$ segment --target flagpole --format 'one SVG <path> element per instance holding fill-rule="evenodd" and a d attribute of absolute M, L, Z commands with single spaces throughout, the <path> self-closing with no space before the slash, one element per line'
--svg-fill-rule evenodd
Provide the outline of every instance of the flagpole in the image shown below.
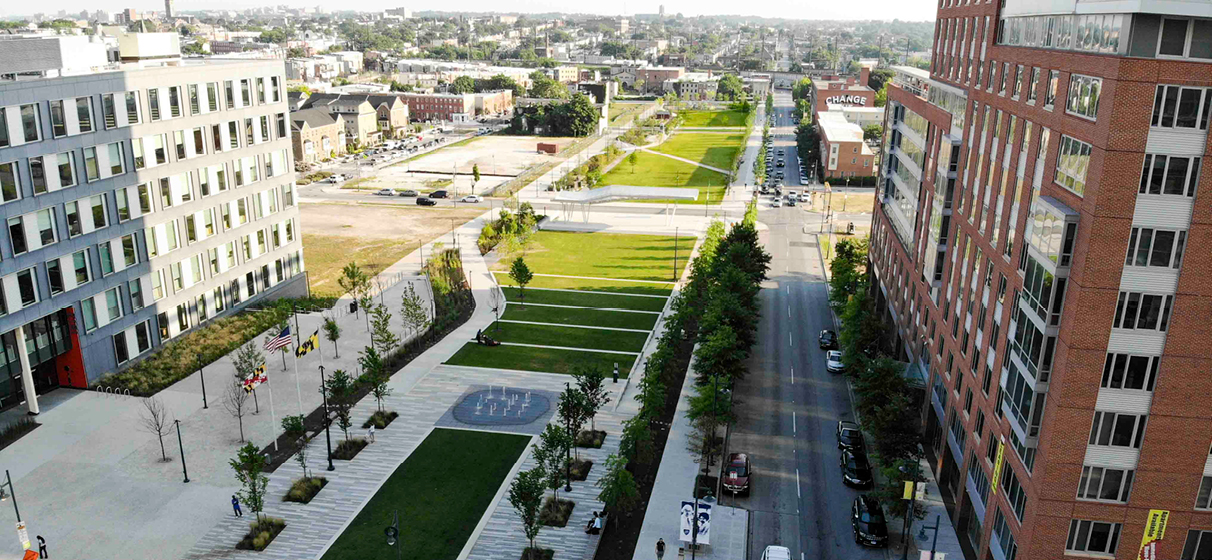
<path fill-rule="evenodd" d="M 301 392 L 300 377 L 298 367 L 299 358 L 297 348 L 296 348 L 294 364 L 298 402 L 300 418 L 301 423 L 305 417 L 301 400 Z"/>
<path fill-rule="evenodd" d="M 269 381 L 268 376 L 266 376 L 266 384 L 269 385 L 269 395 L 271 414 L 271 425 L 274 427 L 274 431 L 276 431 L 278 425 L 276 421 L 276 415 L 274 410 L 272 386 Z M 278 440 L 276 437 L 274 440 L 274 449 L 276 453 L 278 450 Z"/>

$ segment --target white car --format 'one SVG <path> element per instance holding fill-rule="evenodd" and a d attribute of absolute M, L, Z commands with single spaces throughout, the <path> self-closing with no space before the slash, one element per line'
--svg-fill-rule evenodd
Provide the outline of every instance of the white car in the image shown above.
<path fill-rule="evenodd" d="M 830 373 L 841 373 L 845 371 L 845 367 L 842 361 L 842 353 L 836 350 L 832 350 L 827 352 L 827 371 Z"/>
<path fill-rule="evenodd" d="M 341 174 L 331 175 L 327 180 L 327 182 L 332 183 L 338 183 L 342 182 L 346 180 L 345 176 Z"/>
<path fill-rule="evenodd" d="M 483 201 L 483 198 L 478 195 L 473 194 L 465 196 L 461 200 L 461 202 L 468 203 L 479 203 Z"/>
<path fill-rule="evenodd" d="M 780 208 L 782 205 L 782 199 L 775 197 L 772 202 L 772 207 L 775 208 Z"/>
<path fill-rule="evenodd" d="M 380 189 L 373 194 L 383 196 L 394 196 L 395 194 L 394 189 Z"/>
<path fill-rule="evenodd" d="M 804 192 L 799 193 L 799 201 L 802 202 L 809 202 L 810 200 L 810 195 L 811 194 L 806 191 L 802 191 Z"/>

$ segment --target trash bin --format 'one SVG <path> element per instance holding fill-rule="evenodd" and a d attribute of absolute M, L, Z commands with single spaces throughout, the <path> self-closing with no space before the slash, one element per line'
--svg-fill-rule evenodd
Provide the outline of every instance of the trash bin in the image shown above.
<path fill-rule="evenodd" d="M 358 306 L 357 301 L 351 301 L 349 305 L 349 313 L 353 313 L 357 312 L 357 308 Z"/>
<path fill-rule="evenodd" d="M 847 228 L 847 233 L 849 234 L 853 234 L 855 230 L 855 227 L 853 222 L 849 222 Z"/>

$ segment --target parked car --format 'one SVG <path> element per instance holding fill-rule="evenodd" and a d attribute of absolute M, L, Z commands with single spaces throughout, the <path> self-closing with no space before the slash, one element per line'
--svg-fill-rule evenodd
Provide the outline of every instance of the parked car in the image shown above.
<path fill-rule="evenodd" d="M 761 556 L 761 560 L 790 560 L 791 558 L 790 549 L 782 546 L 770 545 L 765 548 Z"/>
<path fill-rule="evenodd" d="M 801 191 L 798 196 L 800 202 L 810 202 L 810 193 L 807 191 Z M 801 182 L 804 182 L 802 178 Z"/>
<path fill-rule="evenodd" d="M 479 203 L 483 201 L 483 198 L 478 195 L 471 194 L 462 198 L 460 201 L 466 203 Z"/>
<path fill-rule="evenodd" d="M 437 206 L 437 201 L 431 198 L 425 197 L 418 197 L 416 200 L 416 204 L 422 206 Z"/>
<path fill-rule="evenodd" d="M 772 202 L 772 207 L 774 208 L 778 208 L 782 207 L 782 205 L 781 198 L 775 197 Z"/>
<path fill-rule="evenodd" d="M 792 207 L 796 206 L 797 197 L 793 194 L 788 194 L 786 198 L 786 202 L 787 206 Z"/>
<path fill-rule="evenodd" d="M 337 174 L 330 176 L 327 180 L 328 183 L 333 183 L 333 184 L 345 181 L 346 179 L 343 174 Z"/>
<path fill-rule="evenodd" d="M 398 196 L 403 197 L 415 197 L 419 196 L 418 191 L 410 189 L 406 189 L 398 191 Z"/>
<path fill-rule="evenodd" d="M 436 190 L 429 194 L 429 198 L 440 199 L 448 198 L 448 194 L 446 190 Z"/>
<path fill-rule="evenodd" d="M 872 483 L 872 475 L 869 463 L 865 454 L 862 450 L 850 449 L 846 449 L 841 452 L 839 459 L 839 465 L 842 471 L 842 479 L 844 484 L 857 487 L 869 487 Z"/>
<path fill-rule="evenodd" d="M 850 421 L 843 420 L 838 422 L 835 434 L 837 441 L 837 445 L 839 449 L 864 449 L 864 437 L 857 423 Z"/>
<path fill-rule="evenodd" d="M 726 490 L 731 491 L 734 495 L 738 494 L 749 495 L 751 471 L 750 462 L 747 454 L 741 453 L 731 453 L 729 457 L 727 465 L 724 469 L 724 473 L 723 485 Z"/>
<path fill-rule="evenodd" d="M 822 330 L 818 337 L 819 345 L 820 349 L 826 350 L 831 349 L 836 349 L 838 346 L 837 334 L 831 330 Z"/>
<path fill-rule="evenodd" d="M 837 350 L 831 350 L 827 352 L 827 361 L 826 368 L 829 373 L 844 373 L 845 367 L 842 361 L 842 353 Z"/>
<path fill-rule="evenodd" d="M 395 194 L 393 190 L 388 188 L 378 190 L 373 194 L 383 196 L 392 196 Z"/>
<path fill-rule="evenodd" d="M 879 500 L 867 495 L 862 495 L 854 499 L 852 506 L 852 527 L 856 544 L 877 547 L 886 547 L 888 543 L 888 536 L 886 523 Z"/>

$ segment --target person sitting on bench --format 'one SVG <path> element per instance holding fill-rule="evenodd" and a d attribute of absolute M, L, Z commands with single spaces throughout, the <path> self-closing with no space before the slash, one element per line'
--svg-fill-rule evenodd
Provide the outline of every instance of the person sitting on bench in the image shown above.
<path fill-rule="evenodd" d="M 593 517 L 587 524 L 585 532 L 592 535 L 600 534 L 603 524 L 598 512 L 593 512 Z"/>

